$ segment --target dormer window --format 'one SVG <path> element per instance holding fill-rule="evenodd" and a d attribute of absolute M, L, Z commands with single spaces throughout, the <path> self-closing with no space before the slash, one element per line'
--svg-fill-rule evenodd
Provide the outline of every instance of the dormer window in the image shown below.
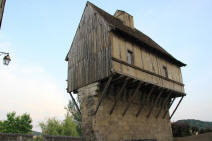
<path fill-rule="evenodd" d="M 127 61 L 129 64 L 133 64 L 133 52 L 129 50 L 127 50 Z"/>
<path fill-rule="evenodd" d="M 167 79 L 168 77 L 168 72 L 167 67 L 163 66 L 164 75 Z"/>

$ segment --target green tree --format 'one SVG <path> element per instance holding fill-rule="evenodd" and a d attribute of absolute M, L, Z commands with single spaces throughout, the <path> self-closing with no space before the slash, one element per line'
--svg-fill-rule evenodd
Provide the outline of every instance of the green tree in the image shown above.
<path fill-rule="evenodd" d="M 23 115 L 18 116 L 17 117 L 15 112 L 12 112 L 7 114 L 7 119 L 2 121 L 0 121 L 0 132 L 3 133 L 31 133 L 32 131 L 32 119 L 31 119 L 29 114 L 24 113 Z"/>
<path fill-rule="evenodd" d="M 67 136 L 71 135 L 74 136 L 80 136 L 79 132 L 78 132 L 76 123 L 74 122 L 72 117 L 67 115 L 64 121 L 63 122 L 63 134 Z"/>
<path fill-rule="evenodd" d="M 74 122 L 75 122 L 77 130 L 80 136 L 81 136 L 82 132 L 81 122 L 82 124 L 82 122 L 80 113 L 78 112 L 74 103 L 72 100 L 70 100 L 68 105 L 65 109 L 67 110 L 67 114 L 70 115 L 72 116 L 70 117 L 72 117 Z M 80 102 L 78 97 L 75 99 L 78 104 L 79 106 L 80 104 Z"/>
<path fill-rule="evenodd" d="M 70 100 L 68 105 L 65 108 L 67 112 L 64 120 L 62 121 L 56 120 L 55 118 L 51 118 L 49 119 L 45 122 L 41 122 L 40 124 L 41 130 L 42 128 L 42 133 L 45 135 L 56 135 L 73 136 L 81 136 L 81 116 L 79 112 L 77 111 L 76 106 L 75 106 L 73 101 L 71 100 Z M 79 99 L 77 98 L 76 97 L 76 102 L 80 105 Z"/>
<path fill-rule="evenodd" d="M 56 118 L 50 118 L 52 119 L 48 119 L 46 123 L 45 122 L 41 122 L 40 124 L 41 130 L 42 128 L 42 133 L 45 135 L 62 135 L 63 129 L 62 125 L 60 121 L 55 119 Z"/>
<path fill-rule="evenodd" d="M 63 121 L 56 120 L 55 118 L 51 118 L 46 121 L 48 122 L 42 122 L 41 121 L 40 126 L 42 130 L 42 133 L 45 135 L 53 135 L 70 136 L 79 136 L 79 133 L 78 135 L 76 124 L 73 122 L 72 117 L 67 115 Z"/>

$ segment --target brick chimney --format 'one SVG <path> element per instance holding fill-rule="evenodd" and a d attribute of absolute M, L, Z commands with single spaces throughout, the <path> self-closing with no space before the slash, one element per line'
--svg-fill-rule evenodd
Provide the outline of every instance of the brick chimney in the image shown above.
<path fill-rule="evenodd" d="M 115 17 L 121 19 L 119 20 L 123 21 L 124 24 L 132 28 L 134 28 L 134 25 L 133 16 L 132 16 L 124 11 L 118 10 L 117 10 L 114 15 Z"/>

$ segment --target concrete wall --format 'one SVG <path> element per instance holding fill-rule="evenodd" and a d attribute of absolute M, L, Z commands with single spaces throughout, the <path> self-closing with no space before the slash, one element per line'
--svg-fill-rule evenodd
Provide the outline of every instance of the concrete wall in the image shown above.
<path fill-rule="evenodd" d="M 114 101 L 109 95 L 103 101 L 96 115 L 93 115 L 97 105 L 101 92 L 99 88 L 99 83 L 94 83 L 79 89 L 78 92 L 81 102 L 82 117 L 83 139 L 86 141 L 124 141 L 128 140 L 130 141 L 134 140 L 147 139 L 154 139 L 158 141 L 173 141 L 170 121 L 169 121 L 168 117 L 164 119 L 160 117 L 156 119 L 155 116 L 150 116 L 147 120 L 146 115 L 149 110 L 149 106 L 147 104 L 141 114 L 137 118 L 135 115 L 139 108 L 139 104 L 132 104 L 124 117 L 123 118 L 122 114 L 126 105 L 126 101 L 119 101 L 114 111 L 111 116 L 109 113 Z M 154 112 L 153 110 L 154 115 L 157 109 L 156 107 Z M 112 93 L 111 89 L 109 93 Z M 164 112 L 166 111 L 161 111 Z"/>
<path fill-rule="evenodd" d="M 43 141 L 41 140 L 46 141 L 82 141 L 82 139 L 81 138 L 66 136 L 39 136 L 39 137 L 37 136 L 25 134 L 16 134 L 0 133 L 0 141 Z"/>

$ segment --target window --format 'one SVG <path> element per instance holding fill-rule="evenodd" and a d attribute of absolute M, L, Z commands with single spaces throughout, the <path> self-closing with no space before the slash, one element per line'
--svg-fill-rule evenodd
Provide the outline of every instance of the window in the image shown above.
<path fill-rule="evenodd" d="M 127 50 L 127 61 L 129 64 L 133 64 L 133 52 L 129 50 Z"/>
<path fill-rule="evenodd" d="M 168 72 L 167 67 L 163 66 L 164 76 L 168 78 Z"/>

